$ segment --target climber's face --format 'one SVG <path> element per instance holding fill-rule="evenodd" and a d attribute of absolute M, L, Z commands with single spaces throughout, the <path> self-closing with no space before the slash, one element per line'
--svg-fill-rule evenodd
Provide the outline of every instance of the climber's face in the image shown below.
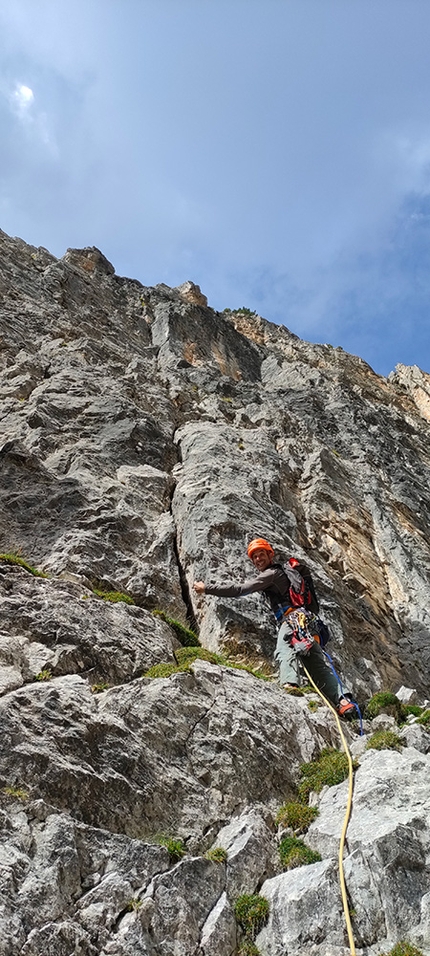
<path fill-rule="evenodd" d="M 252 555 L 251 559 L 254 565 L 258 571 L 263 571 L 267 569 L 271 564 L 273 559 L 271 554 L 267 550 L 263 549 L 257 549 Z"/>

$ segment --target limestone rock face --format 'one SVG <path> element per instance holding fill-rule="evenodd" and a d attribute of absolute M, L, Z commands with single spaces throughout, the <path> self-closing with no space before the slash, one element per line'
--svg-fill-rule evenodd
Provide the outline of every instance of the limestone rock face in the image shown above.
<path fill-rule="evenodd" d="M 344 863 L 349 896 L 353 902 L 353 929 L 357 945 L 367 953 L 381 953 L 381 938 L 391 945 L 407 937 L 428 951 L 430 940 L 429 908 L 430 892 L 430 874 L 429 870 L 430 836 L 428 825 L 430 802 L 429 774 L 430 758 L 408 748 L 400 754 L 387 750 L 381 752 L 369 751 L 362 757 L 356 774 L 353 811 L 348 830 L 348 851 Z M 321 853 L 324 861 L 278 875 L 263 884 L 261 892 L 272 904 L 269 920 L 257 941 L 266 956 L 281 956 L 285 953 L 298 954 L 306 947 L 309 952 L 344 952 L 347 941 L 337 877 L 336 861 L 340 831 L 345 811 L 347 782 L 336 787 L 326 788 L 319 802 L 320 815 L 310 828 L 306 838 L 309 845 Z M 325 945 L 314 947 L 316 938 Z"/>
<path fill-rule="evenodd" d="M 0 956 L 236 956 L 242 941 L 233 910 L 237 895 L 262 891 L 271 903 L 269 921 L 256 940 L 262 956 L 332 956 L 346 953 L 336 862 L 346 784 L 321 792 L 320 814 L 305 838 L 323 856 L 322 862 L 282 873 L 275 817 L 281 803 L 295 798 L 301 764 L 340 744 L 333 715 L 315 698 L 289 696 L 278 687 L 272 665 L 276 629 L 261 596 L 238 600 L 196 596 L 191 583 L 240 581 L 253 570 L 245 558 L 247 541 L 258 534 L 270 539 L 282 560 L 293 553 L 310 566 L 333 639 L 330 648 L 336 665 L 361 702 L 380 689 L 398 690 L 404 702 L 425 702 L 430 658 L 430 486 L 429 375 L 401 365 L 385 380 L 360 359 L 328 345 L 312 345 L 246 310 L 214 312 L 196 284 L 148 287 L 117 274 L 99 249 L 68 250 L 62 259 L 0 233 L 0 470 L 0 811 L 3 826 L 0 847 Z M 366 751 L 355 730 L 345 730 L 360 763 L 345 858 L 345 870 L 359 953 L 374 956 L 407 937 L 430 956 L 429 818 L 428 793 L 429 727 L 411 717 L 401 732 L 403 751 Z M 223 654 L 229 665 L 202 660 L 169 676 L 145 677 L 154 664 L 175 665 L 179 636 L 155 610 L 197 629 L 204 648 Z M 264 668 L 267 681 L 230 664 Z M 204 855 L 214 847 L 226 850 L 224 863 Z M 394 718 L 382 716 L 379 729 L 396 729 Z M 183 840 L 184 856 L 167 843 L 168 839 Z"/>

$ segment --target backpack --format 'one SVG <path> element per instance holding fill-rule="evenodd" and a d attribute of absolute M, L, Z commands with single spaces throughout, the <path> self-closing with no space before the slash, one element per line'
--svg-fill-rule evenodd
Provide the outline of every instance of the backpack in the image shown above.
<path fill-rule="evenodd" d="M 318 616 L 319 606 L 310 570 L 306 565 L 300 562 L 297 558 L 291 557 L 286 564 L 281 565 L 282 569 L 288 578 L 290 583 L 289 589 L 291 604 L 294 607 L 303 607 Z"/>
<path fill-rule="evenodd" d="M 312 634 L 322 649 L 331 639 L 331 634 L 328 627 L 319 616 L 319 603 L 317 598 L 313 581 L 309 568 L 294 557 L 291 557 L 287 564 L 281 564 L 282 569 L 290 581 L 289 595 L 292 607 L 301 607 L 315 615 Z"/>

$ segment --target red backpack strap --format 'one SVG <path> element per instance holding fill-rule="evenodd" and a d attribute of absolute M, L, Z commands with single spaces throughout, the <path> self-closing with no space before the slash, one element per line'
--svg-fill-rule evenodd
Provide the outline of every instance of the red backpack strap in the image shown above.
<path fill-rule="evenodd" d="M 291 604 L 291 606 L 297 608 L 306 606 L 306 589 L 304 580 L 302 576 L 292 564 L 291 565 L 291 560 L 286 564 L 282 565 L 282 568 L 289 581 L 289 593 Z"/>

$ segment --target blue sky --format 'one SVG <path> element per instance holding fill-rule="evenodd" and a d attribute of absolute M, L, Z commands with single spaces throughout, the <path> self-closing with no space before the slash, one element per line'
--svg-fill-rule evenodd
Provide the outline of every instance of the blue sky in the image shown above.
<path fill-rule="evenodd" d="M 430 370 L 430 7 L 429 0 L 3 0 L 0 11 L 0 227 L 61 257 L 68 246 L 98 245 L 120 274 L 140 279 L 144 284 L 198 282 L 214 308 L 247 306 L 307 339 L 339 345 L 365 358 L 379 372 L 386 375 L 399 362 Z"/>

